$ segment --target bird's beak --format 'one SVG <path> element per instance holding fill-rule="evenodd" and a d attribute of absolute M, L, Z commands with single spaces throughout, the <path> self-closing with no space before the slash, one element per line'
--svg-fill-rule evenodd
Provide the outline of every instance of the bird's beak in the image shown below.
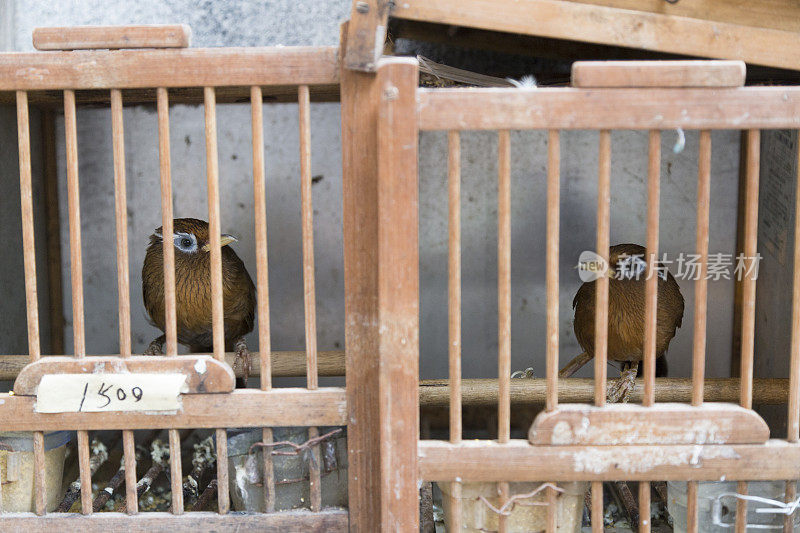
<path fill-rule="evenodd" d="M 611 279 L 616 277 L 616 273 L 614 269 L 609 267 L 606 272 L 606 278 L 607 276 L 610 280 Z"/>
<path fill-rule="evenodd" d="M 223 247 L 231 243 L 239 241 L 233 236 L 229 234 L 222 234 L 220 238 L 220 246 Z M 210 251 L 210 242 L 202 246 L 202 250 L 206 252 Z"/>

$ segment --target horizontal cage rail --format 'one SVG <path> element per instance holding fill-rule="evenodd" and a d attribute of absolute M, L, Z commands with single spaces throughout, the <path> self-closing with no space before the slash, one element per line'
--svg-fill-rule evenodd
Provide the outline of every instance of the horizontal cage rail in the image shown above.
<path fill-rule="evenodd" d="M 252 389 L 239 389 L 231 393 L 219 394 L 182 395 L 182 409 L 178 413 L 159 412 L 155 414 L 147 412 L 65 413 L 53 414 L 38 413 L 34 411 L 36 398 L 0 394 L 0 420 L 4 420 L 4 430 L 18 431 L 98 430 L 170 429 L 197 428 L 287 426 L 342 426 L 347 424 L 345 390 L 338 388 L 320 388 L 315 390 L 299 389 L 278 389 L 267 391 Z"/>
<path fill-rule="evenodd" d="M 507 89 L 419 89 L 418 94 L 419 130 L 597 129 L 670 129 L 679 127 L 689 129 L 759 129 L 800 128 L 800 87 L 750 87 L 726 89 L 659 89 L 651 88 L 597 89 L 545 88 L 533 90 Z"/>

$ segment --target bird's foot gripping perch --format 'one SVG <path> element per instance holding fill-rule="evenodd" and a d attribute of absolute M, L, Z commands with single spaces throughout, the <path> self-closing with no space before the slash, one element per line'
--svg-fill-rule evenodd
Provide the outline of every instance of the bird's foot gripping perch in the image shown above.
<path fill-rule="evenodd" d="M 638 369 L 638 365 L 635 365 L 622 371 L 619 379 L 614 383 L 608 387 L 607 396 L 607 401 L 610 403 L 627 403 L 635 388 L 635 381 Z"/>
<path fill-rule="evenodd" d="M 161 335 L 161 336 L 153 340 L 145 351 L 143 355 L 163 355 L 163 345 L 165 341 L 165 335 Z"/>
<path fill-rule="evenodd" d="M 235 353 L 236 357 L 233 366 L 234 373 L 237 375 L 242 375 L 243 379 L 243 383 L 246 383 L 250 373 L 251 367 L 251 355 L 248 349 L 244 338 L 242 337 L 235 342 Z"/>

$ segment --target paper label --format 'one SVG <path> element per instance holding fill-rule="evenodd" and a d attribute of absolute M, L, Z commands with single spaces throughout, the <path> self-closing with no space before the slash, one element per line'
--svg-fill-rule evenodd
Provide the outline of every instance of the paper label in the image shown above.
<path fill-rule="evenodd" d="M 180 394 L 185 387 L 186 374 L 125 374 L 101 373 L 99 374 L 51 374 L 43 376 L 37 391 L 37 399 L 35 411 L 41 413 L 143 411 L 177 411 L 181 406 L 179 399 Z"/>

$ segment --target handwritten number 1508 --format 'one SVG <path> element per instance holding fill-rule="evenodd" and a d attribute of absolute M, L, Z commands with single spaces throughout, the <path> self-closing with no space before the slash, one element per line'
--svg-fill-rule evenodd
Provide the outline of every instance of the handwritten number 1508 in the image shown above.
<path fill-rule="evenodd" d="M 106 400 L 104 404 L 98 406 L 98 408 L 103 408 L 108 406 L 112 400 L 112 396 L 109 396 L 109 391 L 114 387 L 113 383 L 107 386 L 103 381 L 98 389 L 97 394 Z M 142 399 L 143 393 L 142 388 L 135 386 L 131 389 L 130 394 L 133 398 L 135 403 Z M 125 401 L 128 397 L 128 393 L 121 387 L 118 386 L 114 394 L 119 401 Z M 87 383 L 84 388 L 80 405 L 78 411 L 81 411 L 87 395 L 89 383 Z"/>

